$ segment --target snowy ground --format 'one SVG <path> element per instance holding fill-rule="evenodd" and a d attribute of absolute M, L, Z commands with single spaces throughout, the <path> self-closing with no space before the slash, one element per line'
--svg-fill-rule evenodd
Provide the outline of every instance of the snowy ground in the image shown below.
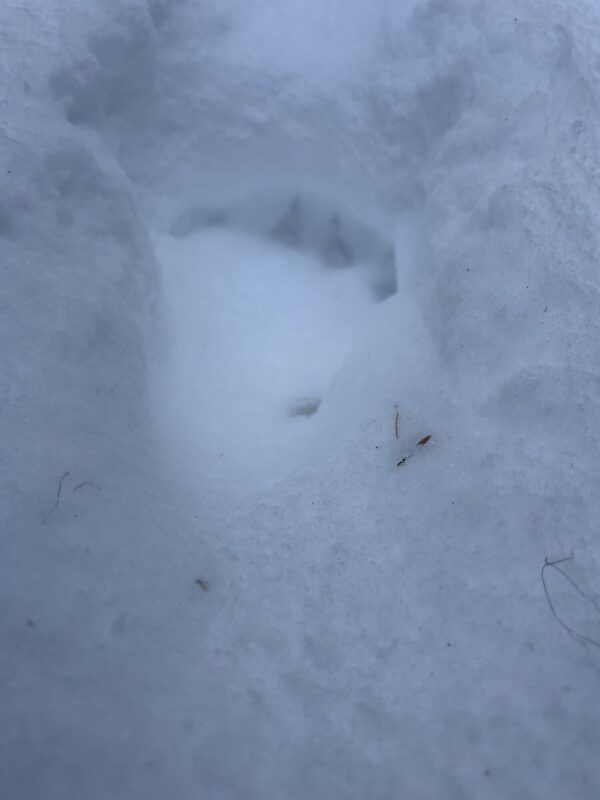
<path fill-rule="evenodd" d="M 19 800 L 312 799 L 595 799 L 599 792 L 600 493 L 599 114 L 600 16 L 593 2 L 453 0 L 280 2 L 128 0 L 120 4 L 7 0 L 0 9 L 0 74 L 4 91 L 0 124 L 0 401 L 2 537 L 0 541 L 0 797 Z"/>

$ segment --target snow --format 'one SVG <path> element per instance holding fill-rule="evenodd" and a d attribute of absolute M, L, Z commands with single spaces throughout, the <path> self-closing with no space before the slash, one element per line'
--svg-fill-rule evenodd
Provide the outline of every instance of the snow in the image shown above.
<path fill-rule="evenodd" d="M 290 417 L 303 416 L 303 398 L 314 398 L 317 405 L 351 347 L 355 328 L 367 327 L 365 308 L 370 306 L 367 288 L 353 274 L 333 272 L 324 275 L 311 259 L 295 256 L 275 245 L 270 246 L 228 233 L 213 233 L 195 238 L 191 245 L 174 246 L 168 239 L 158 250 L 165 265 L 165 284 L 175 325 L 173 349 L 177 349 L 172 370 L 162 370 L 164 405 L 170 403 L 170 417 L 183 426 L 178 439 L 194 442 L 200 448 L 199 463 L 209 475 L 224 464 L 238 482 L 259 477 L 261 462 L 269 457 L 268 448 L 276 446 L 273 475 L 280 478 L 285 462 L 294 463 L 293 439 L 306 438 L 306 419 L 290 423 Z"/>
<path fill-rule="evenodd" d="M 0 128 L 0 341 L 1 510 L 0 796 L 10 798 L 346 798 L 594 798 L 598 795 L 599 494 L 600 342 L 598 280 L 598 13 L 594 3 L 458 0 L 280 2 L 143 2 L 8 0 L 0 10 L 0 72 L 5 90 Z"/>
<path fill-rule="evenodd" d="M 175 223 L 176 236 L 158 236 L 156 250 L 162 265 L 168 317 L 173 321 L 167 364 L 161 362 L 155 376 L 156 404 L 175 458 L 179 458 L 189 443 L 190 468 L 199 470 L 198 480 L 205 484 L 218 475 L 240 487 L 264 488 L 265 483 L 296 471 L 302 460 L 310 457 L 311 419 L 347 357 L 371 325 L 371 319 L 382 300 L 395 293 L 396 285 L 392 244 L 323 199 L 271 190 L 244 198 L 217 212 L 196 210 Z"/>

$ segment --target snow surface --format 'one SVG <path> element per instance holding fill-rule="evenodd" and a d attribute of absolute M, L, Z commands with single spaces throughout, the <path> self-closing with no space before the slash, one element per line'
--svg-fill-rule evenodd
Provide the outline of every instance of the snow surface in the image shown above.
<path fill-rule="evenodd" d="M 0 7 L 0 73 L 3 89 L 0 129 L 0 403 L 2 519 L 0 601 L 0 797 L 22 800 L 190 798 L 387 799 L 596 798 L 599 792 L 600 474 L 599 134 L 600 14 L 592 0 L 531 0 L 283 1 L 101 0 L 6 0 Z"/>

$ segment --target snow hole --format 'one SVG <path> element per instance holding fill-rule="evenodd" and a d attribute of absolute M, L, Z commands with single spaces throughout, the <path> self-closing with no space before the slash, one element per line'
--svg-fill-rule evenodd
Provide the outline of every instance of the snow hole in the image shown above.
<path fill-rule="evenodd" d="M 200 467 L 205 477 L 234 481 L 238 487 L 257 488 L 296 469 L 333 380 L 375 307 L 397 291 L 393 245 L 379 229 L 364 222 L 332 199 L 309 192 L 270 189 L 251 193 L 216 209 L 199 203 L 174 219 L 168 232 L 156 237 L 156 248 L 162 265 L 170 343 L 165 375 L 161 376 L 160 416 L 178 456 L 187 451 L 191 464 Z"/>

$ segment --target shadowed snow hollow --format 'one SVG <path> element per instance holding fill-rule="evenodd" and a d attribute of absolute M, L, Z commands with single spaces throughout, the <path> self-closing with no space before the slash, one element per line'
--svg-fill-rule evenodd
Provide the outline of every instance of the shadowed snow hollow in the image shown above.
<path fill-rule="evenodd" d="M 397 288 L 393 248 L 378 232 L 310 196 L 261 193 L 220 211 L 195 209 L 176 222 L 172 235 L 157 238 L 157 252 L 163 265 L 167 318 L 171 333 L 167 362 L 155 376 L 159 419 L 175 457 L 185 453 L 206 478 L 223 477 L 239 486 L 257 487 L 297 470 L 310 451 L 314 420 L 336 374 L 355 345 L 369 328 L 369 319 L 377 304 Z"/>

